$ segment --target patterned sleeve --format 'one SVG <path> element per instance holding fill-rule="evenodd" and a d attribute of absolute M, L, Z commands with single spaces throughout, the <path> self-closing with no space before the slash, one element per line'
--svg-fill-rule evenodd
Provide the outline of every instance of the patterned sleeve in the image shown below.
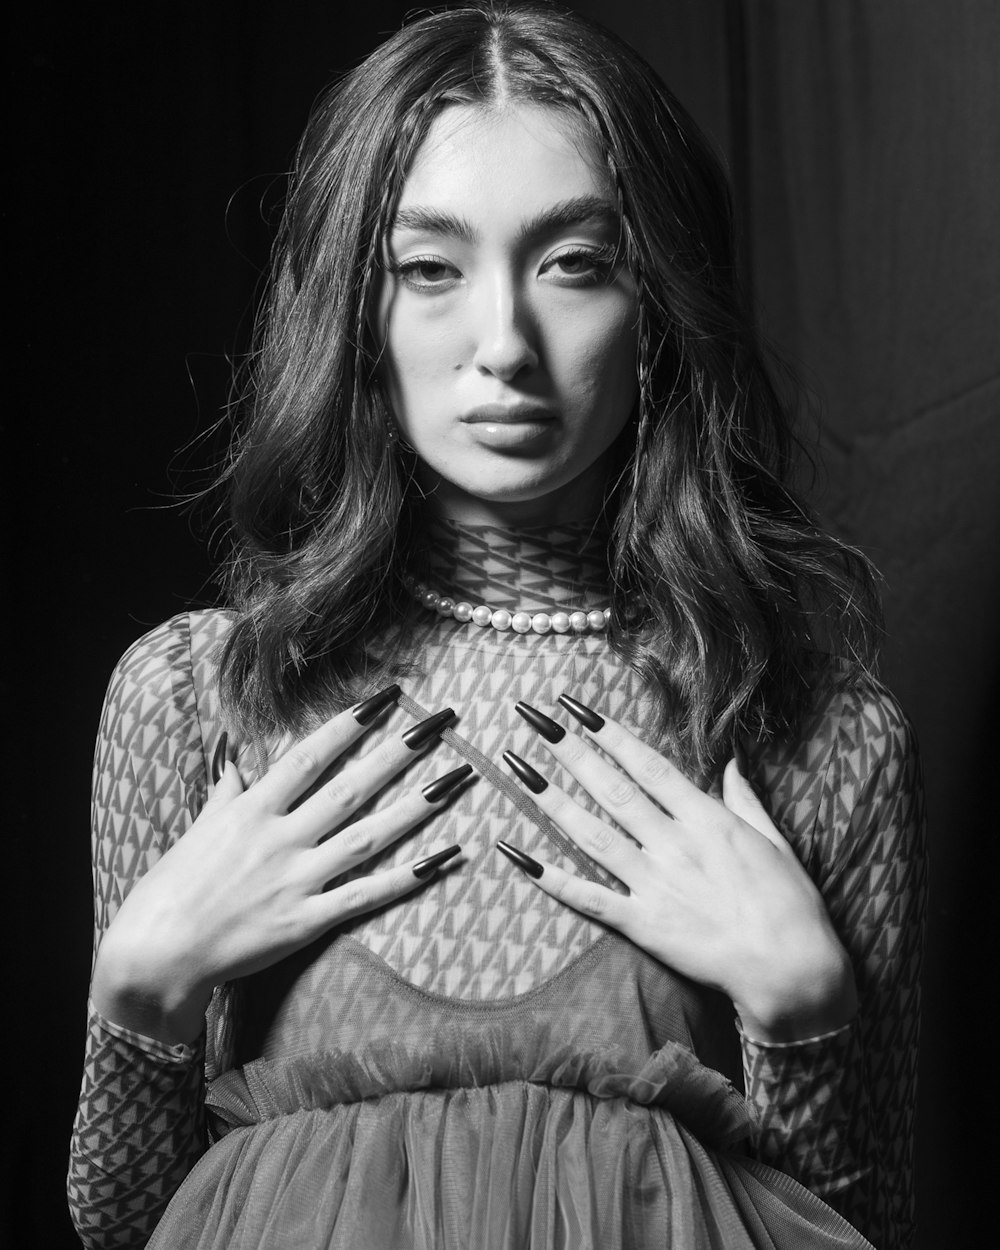
<path fill-rule="evenodd" d="M 93 1250 L 144 1245 L 176 1188 L 204 1149 L 202 1045 L 167 1047 L 102 1019 L 91 1008 L 81 1094 L 71 1145 L 68 1191 L 71 1214 L 83 1244 Z M 188 827 L 205 799 L 207 779 L 191 666 L 188 618 L 178 616 L 138 641 L 123 657 L 112 676 L 105 702 L 95 756 L 92 820 L 95 904 L 95 949 L 130 888 Z"/>
<path fill-rule="evenodd" d="M 925 820 L 920 772 L 911 728 L 895 702 L 881 687 L 842 694 L 815 724 L 797 758 L 783 761 L 776 816 L 810 805 L 816 817 L 790 837 L 823 895 L 833 922 L 853 962 L 859 995 L 859 1012 L 853 1023 L 831 1034 L 792 1045 L 764 1045 L 743 1037 L 746 1090 L 758 1120 L 757 1157 L 793 1176 L 842 1213 L 881 1250 L 906 1250 L 914 1240 L 913 1145 L 920 987 L 926 900 Z M 817 772 L 817 750 L 825 742 L 826 768 Z"/>

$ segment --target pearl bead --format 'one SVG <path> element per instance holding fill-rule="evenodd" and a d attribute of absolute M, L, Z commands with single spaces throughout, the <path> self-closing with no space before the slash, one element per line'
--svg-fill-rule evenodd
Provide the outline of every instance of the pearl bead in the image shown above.
<path fill-rule="evenodd" d="M 497 609 L 492 614 L 490 624 L 499 631 L 505 631 L 510 628 L 512 619 L 511 615 L 506 609 Z"/>
<path fill-rule="evenodd" d="M 451 616 L 456 603 L 450 597 L 442 596 L 439 600 L 436 606 L 436 611 L 443 616 Z"/>
<path fill-rule="evenodd" d="M 595 631 L 603 630 L 606 626 L 607 620 L 603 611 L 599 610 L 593 610 L 587 616 L 588 623 L 591 629 Z"/>
<path fill-rule="evenodd" d="M 455 604 L 452 614 L 455 620 L 463 623 L 467 623 L 473 618 L 473 609 L 472 605 L 465 601 L 461 601 Z"/>
<path fill-rule="evenodd" d="M 471 616 L 472 620 L 477 626 L 486 627 L 491 624 L 493 612 L 487 605 L 479 605 L 473 609 Z"/>
<path fill-rule="evenodd" d="M 511 618 L 510 624 L 512 629 L 517 633 L 524 634 L 530 631 L 532 627 L 532 619 L 529 613 L 518 611 Z"/>
<path fill-rule="evenodd" d="M 551 616 L 551 627 L 554 632 L 562 634 L 570 631 L 571 627 L 570 618 L 568 614 L 564 612 L 557 612 Z"/>
<path fill-rule="evenodd" d="M 438 602 L 440 597 L 434 590 L 427 590 L 421 597 L 421 601 L 426 608 L 436 608 Z"/>
<path fill-rule="evenodd" d="M 569 619 L 571 627 L 574 632 L 581 633 L 586 631 L 589 626 L 589 619 L 587 613 L 578 610 L 570 614 Z"/>
<path fill-rule="evenodd" d="M 538 634 L 544 634 L 550 631 L 551 625 L 551 619 L 549 615 L 543 612 L 539 612 L 531 618 L 531 629 Z"/>

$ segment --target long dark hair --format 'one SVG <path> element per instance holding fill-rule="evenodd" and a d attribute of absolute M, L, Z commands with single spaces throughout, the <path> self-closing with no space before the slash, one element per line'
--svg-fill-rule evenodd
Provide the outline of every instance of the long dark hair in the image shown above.
<path fill-rule="evenodd" d="M 607 163 L 619 200 L 625 256 L 639 288 L 639 408 L 622 474 L 610 499 L 611 641 L 660 698 L 659 737 L 701 775 L 742 735 L 764 737 L 794 729 L 816 684 L 833 675 L 840 656 L 866 666 L 873 652 L 877 603 L 872 572 L 863 557 L 822 532 L 788 489 L 790 429 L 739 286 L 728 185 L 717 159 L 688 115 L 639 56 L 604 29 L 550 6 L 483 4 L 424 16 L 389 39 L 320 99 L 301 141 L 251 365 L 249 419 L 226 472 L 235 544 L 225 583 L 235 618 L 220 665 L 228 717 L 244 732 L 256 736 L 304 725 L 385 675 L 391 657 L 374 658 L 369 644 L 408 609 L 402 580 L 409 549 L 408 467 L 386 436 L 389 406 L 377 367 L 378 348 L 369 325 L 385 237 L 410 163 L 433 118 L 449 104 L 525 100 L 582 115 Z"/>

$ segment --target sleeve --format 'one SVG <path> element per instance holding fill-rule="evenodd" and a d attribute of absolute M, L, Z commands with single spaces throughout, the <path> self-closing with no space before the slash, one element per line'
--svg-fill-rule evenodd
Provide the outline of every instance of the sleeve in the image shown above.
<path fill-rule="evenodd" d="M 913 1150 L 921 971 L 924 937 L 927 874 L 922 783 L 913 732 L 892 697 L 876 686 L 866 696 L 846 697 L 839 716 L 829 726 L 828 763 L 818 799 L 815 765 L 798 769 L 794 761 L 785 784 L 817 813 L 806 839 L 797 847 L 825 899 L 833 923 L 853 963 L 860 1007 L 854 1022 L 829 1035 L 789 1045 L 765 1045 L 743 1036 L 746 1093 L 756 1116 L 755 1154 L 762 1160 L 795 1177 L 840 1212 L 881 1250 L 907 1250 L 914 1242 Z M 801 760 L 816 759 L 816 736 L 812 737 Z"/>
<path fill-rule="evenodd" d="M 70 1211 L 79 1236 L 87 1248 L 144 1246 L 174 1191 L 205 1148 L 203 1045 L 167 1047 L 104 1020 L 91 1008 L 80 1099 L 71 1145 L 68 1187 Z M 95 755 L 92 818 L 95 907 L 95 949 L 130 888 L 188 827 L 206 798 L 207 778 L 191 665 L 188 618 L 178 616 L 138 641 L 117 665 L 107 692 Z"/>

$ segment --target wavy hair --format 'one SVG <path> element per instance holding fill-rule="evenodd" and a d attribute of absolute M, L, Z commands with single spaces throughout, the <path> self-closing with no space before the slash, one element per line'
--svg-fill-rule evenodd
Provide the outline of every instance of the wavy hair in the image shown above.
<path fill-rule="evenodd" d="M 796 728 L 817 684 L 835 676 L 843 657 L 866 667 L 873 656 L 878 606 L 873 572 L 862 555 L 821 531 L 788 487 L 792 444 L 788 419 L 739 284 L 729 188 L 719 162 L 691 119 L 641 57 L 605 29 L 548 5 L 482 4 L 423 16 L 393 36 L 319 100 L 300 144 L 250 365 L 249 418 L 225 472 L 235 546 L 224 584 L 235 619 L 220 663 L 224 703 L 232 722 L 254 737 L 305 725 L 386 675 L 401 656 L 370 649 L 409 609 L 403 582 L 412 529 L 408 458 L 385 437 L 390 412 L 370 323 L 386 234 L 408 169 L 434 117 L 450 104 L 493 104 L 524 100 L 581 116 L 605 160 L 618 197 L 625 257 L 639 290 L 638 412 L 608 504 L 612 590 L 611 644 L 640 672 L 659 701 L 659 739 L 701 776 L 743 736 L 767 737 Z"/>

